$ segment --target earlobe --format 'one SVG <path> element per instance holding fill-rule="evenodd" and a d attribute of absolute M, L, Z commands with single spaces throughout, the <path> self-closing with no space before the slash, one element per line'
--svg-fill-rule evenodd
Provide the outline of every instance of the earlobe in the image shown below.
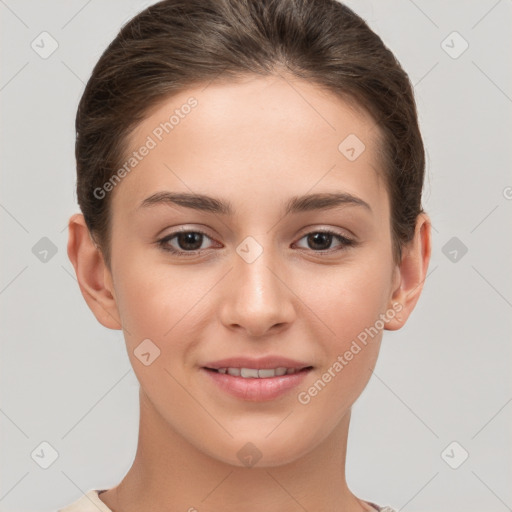
<path fill-rule="evenodd" d="M 118 308 L 113 293 L 112 280 L 110 276 L 110 272 L 106 266 L 101 252 L 92 239 L 82 214 L 75 214 L 70 219 L 68 225 L 68 237 L 67 254 L 75 270 L 81 292 L 89 307 L 99 322 L 105 327 L 116 330 L 122 329 Z"/>
<path fill-rule="evenodd" d="M 431 255 L 431 225 L 430 220 L 427 214 L 421 213 L 417 218 L 414 238 L 403 249 L 402 261 L 396 269 L 395 279 L 393 291 L 389 306 L 395 313 L 385 325 L 385 330 L 397 330 L 403 327 L 414 308 L 421 294 L 426 277 Z"/>

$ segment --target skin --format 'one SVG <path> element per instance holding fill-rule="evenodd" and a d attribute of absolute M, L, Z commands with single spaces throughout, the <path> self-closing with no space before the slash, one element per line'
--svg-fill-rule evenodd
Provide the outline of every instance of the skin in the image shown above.
<path fill-rule="evenodd" d="M 344 472 L 351 407 L 369 381 L 378 356 L 383 330 L 379 331 L 306 406 L 296 396 L 313 385 L 364 330 L 375 324 L 380 315 L 400 305 L 401 311 L 385 322 L 384 330 L 399 330 L 406 322 L 420 295 L 431 255 L 430 221 L 426 213 L 418 216 L 414 238 L 404 249 L 400 265 L 392 259 L 389 199 L 380 170 L 379 133 L 371 117 L 310 82 L 283 76 L 247 77 L 239 83 L 213 83 L 184 91 L 160 103 L 129 138 L 135 151 L 159 124 L 193 95 L 199 103 L 112 191 L 112 272 L 88 233 L 82 214 L 70 217 L 68 252 L 84 297 L 99 322 L 109 329 L 123 329 L 128 355 L 140 385 L 140 421 L 138 447 L 133 465 L 120 484 L 99 496 L 114 512 L 138 510 L 197 511 L 288 512 L 326 510 L 353 512 L 372 509 L 348 489 Z M 243 401 L 216 390 L 200 369 L 206 362 L 236 355 L 258 356 L 277 354 L 309 362 L 314 368 L 299 387 L 270 402 Z M 229 200 L 235 211 L 233 217 L 164 204 L 139 210 L 142 199 L 162 190 L 200 193 Z M 348 192 L 368 202 L 372 212 L 355 205 L 284 215 L 283 205 L 291 196 L 332 191 Z M 155 243 L 181 226 L 206 232 L 198 255 L 179 257 L 166 252 Z M 349 134 L 355 134 L 367 147 L 355 161 L 348 160 L 337 147 Z M 146 367 L 133 352 L 148 337 L 160 350 L 160 356 Z M 235 250 L 250 235 L 264 250 L 256 260 L 248 264 Z M 346 248 L 335 237 L 315 243 L 305 235 L 327 228 L 359 242 Z M 262 454 L 254 467 L 245 467 L 236 453 L 250 441 Z M 190 246 L 176 237 L 167 244 L 185 252 Z"/>

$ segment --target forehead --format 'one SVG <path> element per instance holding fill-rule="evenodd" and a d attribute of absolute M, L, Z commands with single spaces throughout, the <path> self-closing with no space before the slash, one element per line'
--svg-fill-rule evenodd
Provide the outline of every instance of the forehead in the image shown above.
<path fill-rule="evenodd" d="M 361 196 L 383 214 L 387 206 L 387 196 L 382 178 L 382 161 L 379 151 L 380 134 L 372 118 L 363 111 L 318 86 L 296 78 L 274 77 L 252 77 L 234 82 L 216 82 L 187 89 L 164 100 L 141 122 L 131 135 L 129 141 L 130 153 L 124 156 L 130 170 L 114 190 L 113 208 L 127 215 L 132 213 L 145 198 L 158 191 L 169 190 L 208 194 L 230 198 L 230 202 L 240 208 L 254 208 L 257 202 L 268 205 L 269 197 L 281 197 L 333 190 L 346 192 Z"/>

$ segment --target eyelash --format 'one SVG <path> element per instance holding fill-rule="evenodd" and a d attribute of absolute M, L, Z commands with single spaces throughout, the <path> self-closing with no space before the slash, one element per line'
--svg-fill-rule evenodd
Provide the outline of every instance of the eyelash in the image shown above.
<path fill-rule="evenodd" d="M 180 251 L 168 245 L 168 242 L 180 234 L 188 234 L 192 233 L 199 234 L 211 239 L 206 233 L 200 230 L 185 230 L 183 231 L 177 231 L 165 236 L 165 237 L 156 241 L 156 244 L 164 251 L 180 257 L 184 257 L 197 255 L 201 250 L 201 249 L 193 251 Z M 298 240 L 301 240 L 309 235 L 321 233 L 335 236 L 333 237 L 344 245 L 340 248 L 336 249 L 316 250 L 308 250 L 321 256 L 332 254 L 334 252 L 346 250 L 349 247 L 358 245 L 358 243 L 355 239 L 348 238 L 334 231 L 328 230 L 316 230 L 305 234 Z"/>

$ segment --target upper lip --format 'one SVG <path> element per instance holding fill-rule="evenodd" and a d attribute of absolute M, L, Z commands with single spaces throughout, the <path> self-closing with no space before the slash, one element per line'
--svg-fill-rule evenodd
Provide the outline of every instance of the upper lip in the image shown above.
<path fill-rule="evenodd" d="M 313 366 L 305 362 L 302 362 L 288 358 L 279 356 L 270 356 L 259 358 L 251 358 L 242 356 L 238 356 L 210 362 L 205 364 L 204 367 L 213 369 L 226 368 L 239 368 L 262 369 L 269 369 L 281 367 L 284 367 L 288 369 L 294 368 L 298 370 Z"/>

